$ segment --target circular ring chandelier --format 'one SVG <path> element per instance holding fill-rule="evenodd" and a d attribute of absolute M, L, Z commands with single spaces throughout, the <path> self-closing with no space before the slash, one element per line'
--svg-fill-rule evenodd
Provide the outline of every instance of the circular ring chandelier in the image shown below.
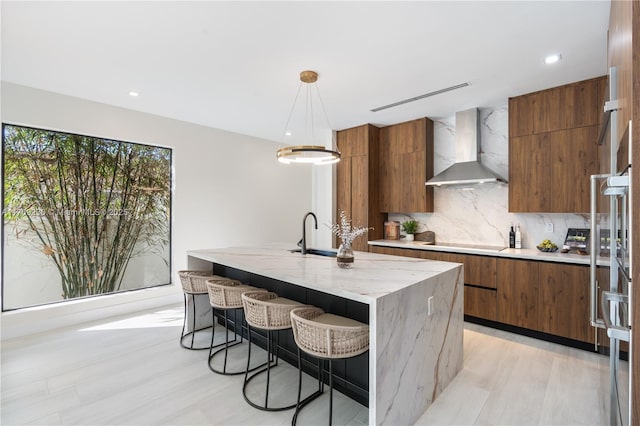
<path fill-rule="evenodd" d="M 286 164 L 295 163 L 299 163 L 319 165 L 325 165 L 337 163 L 341 158 L 340 152 L 336 149 L 330 149 L 320 145 L 300 145 L 288 146 L 278 149 L 276 154 L 278 161 Z M 318 89 L 315 83 L 318 78 L 318 74 L 314 71 L 307 70 L 300 73 L 300 85 L 285 127 L 285 134 L 287 134 L 290 121 L 296 106 L 301 87 L 303 83 L 307 84 L 306 97 L 305 104 L 307 109 L 305 112 L 305 129 L 309 128 L 308 118 L 311 116 L 311 138 L 314 139 L 315 133 L 315 128 L 313 124 L 313 97 L 311 91 L 311 85 L 314 85 L 328 126 L 330 128 L 328 117 Z"/>

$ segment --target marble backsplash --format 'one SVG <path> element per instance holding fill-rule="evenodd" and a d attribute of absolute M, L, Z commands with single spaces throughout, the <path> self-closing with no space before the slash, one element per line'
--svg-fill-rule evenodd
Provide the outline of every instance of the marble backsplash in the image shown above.
<path fill-rule="evenodd" d="M 559 246 L 563 244 L 568 228 L 589 228 L 589 218 L 587 214 L 558 214 L 508 213 L 508 185 L 499 183 L 474 185 L 467 188 L 459 186 L 439 187 L 434 188 L 434 213 L 405 214 L 399 213 L 390 214 L 388 219 L 403 222 L 412 218 L 420 222 L 418 232 L 429 230 L 435 232 L 437 242 L 491 245 L 508 247 L 509 229 L 511 225 L 520 225 L 523 248 L 533 248 L 544 239 L 549 239 Z M 481 160 L 483 164 L 508 180 L 508 107 L 480 109 Z M 434 174 L 439 173 L 455 162 L 455 116 L 446 119 L 434 120 Z M 554 232 L 545 232 L 546 223 L 552 223 Z"/>

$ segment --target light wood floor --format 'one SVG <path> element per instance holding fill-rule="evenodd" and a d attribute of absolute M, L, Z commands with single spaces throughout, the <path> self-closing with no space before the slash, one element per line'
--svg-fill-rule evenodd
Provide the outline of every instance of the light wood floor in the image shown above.
<path fill-rule="evenodd" d="M 292 410 L 269 414 L 246 405 L 241 393 L 242 376 L 221 376 L 210 372 L 206 365 L 207 351 L 187 351 L 178 346 L 182 315 L 181 305 L 79 327 L 2 342 L 1 405 L 0 424 L 5 425 L 191 425 L 208 424 L 231 425 L 290 425 Z M 464 339 L 464 369 L 417 423 L 423 425 L 605 425 L 605 401 L 608 361 L 605 357 L 466 323 Z M 368 424 L 367 409 L 336 392 L 334 396 L 334 424 Z M 274 403 L 295 400 L 297 370 L 284 363 L 272 375 Z M 326 394 L 312 403 L 302 413 L 298 424 L 326 424 L 328 403 Z M 316 382 L 305 376 L 305 392 L 311 392 Z M 256 396 L 261 383 L 257 381 L 249 393 Z M 204 333 L 200 342 L 207 344 L 211 334 Z M 244 359 L 243 349 L 239 347 L 238 358 Z"/>

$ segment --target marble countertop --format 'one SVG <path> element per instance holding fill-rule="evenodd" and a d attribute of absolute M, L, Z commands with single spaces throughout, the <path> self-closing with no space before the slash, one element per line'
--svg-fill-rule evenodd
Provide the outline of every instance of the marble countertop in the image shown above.
<path fill-rule="evenodd" d="M 424 242 L 408 242 L 393 240 L 375 240 L 367 242 L 369 245 L 409 249 L 431 251 L 446 252 L 464 254 L 471 254 L 488 256 L 541 261 L 574 264 L 585 265 L 589 265 L 591 258 L 587 255 L 580 255 L 572 253 L 560 253 L 559 251 L 554 253 L 542 252 L 536 249 L 512 249 L 508 248 L 500 250 L 492 250 L 464 247 L 456 247 L 441 245 L 425 245 Z M 601 266 L 608 266 L 609 262 L 608 258 L 599 258 L 597 263 Z"/>
<path fill-rule="evenodd" d="M 210 262 L 222 264 L 230 267 L 265 276 L 331 294 L 369 304 L 382 297 L 435 277 L 441 273 L 456 268 L 459 264 L 450 262 L 428 261 L 422 259 L 406 258 L 363 252 L 355 252 L 355 260 L 353 269 L 342 269 L 337 266 L 335 258 L 308 254 L 292 253 L 297 247 L 293 244 L 272 243 L 258 246 L 194 250 L 188 251 L 186 255 Z"/>

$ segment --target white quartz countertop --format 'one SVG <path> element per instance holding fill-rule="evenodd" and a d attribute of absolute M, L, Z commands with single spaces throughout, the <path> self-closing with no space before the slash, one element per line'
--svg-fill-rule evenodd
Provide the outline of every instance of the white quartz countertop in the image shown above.
<path fill-rule="evenodd" d="M 357 301 L 369 304 L 380 298 L 410 286 L 430 279 L 459 266 L 457 263 L 443 262 L 362 252 L 356 252 L 353 269 L 342 269 L 337 266 L 336 258 L 308 254 L 292 253 L 297 247 L 293 244 L 272 243 L 259 246 L 208 249 L 187 251 L 188 256 L 234 268 Z"/>
<path fill-rule="evenodd" d="M 500 250 L 491 250 L 479 248 L 463 247 L 455 247 L 447 245 L 427 245 L 419 241 L 409 242 L 393 240 L 374 240 L 368 242 L 369 245 L 429 251 L 448 252 L 462 254 L 471 254 L 488 256 L 541 261 L 585 265 L 589 265 L 591 258 L 587 255 L 580 255 L 572 253 L 560 253 L 559 251 L 554 253 L 542 252 L 536 249 L 512 249 L 508 248 Z M 608 258 L 598 258 L 597 264 L 603 266 L 609 266 Z"/>

